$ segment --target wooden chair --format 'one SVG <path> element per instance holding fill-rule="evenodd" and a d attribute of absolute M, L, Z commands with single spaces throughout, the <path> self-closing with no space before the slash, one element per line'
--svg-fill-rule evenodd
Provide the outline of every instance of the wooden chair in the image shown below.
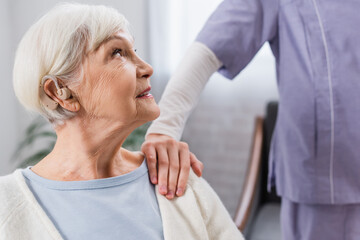
<path fill-rule="evenodd" d="M 260 117 L 256 117 L 250 157 L 248 165 L 247 175 L 243 186 L 243 190 L 240 199 L 238 209 L 235 215 L 234 221 L 238 227 L 243 233 L 248 240 L 258 240 L 262 239 L 271 240 L 279 240 L 281 235 L 280 230 L 280 198 L 275 193 L 275 188 L 269 194 L 267 190 L 268 158 L 272 134 L 276 120 L 277 110 L 278 106 L 277 102 L 270 102 L 267 106 L 265 118 Z"/>

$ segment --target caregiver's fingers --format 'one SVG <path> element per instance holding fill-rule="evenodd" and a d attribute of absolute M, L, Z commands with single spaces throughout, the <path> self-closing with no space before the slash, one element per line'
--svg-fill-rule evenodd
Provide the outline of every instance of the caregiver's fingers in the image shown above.
<path fill-rule="evenodd" d="M 165 146 L 163 145 L 157 145 L 156 150 L 158 158 L 158 180 L 159 190 L 160 194 L 165 195 L 168 193 L 167 183 L 168 181 L 169 163 L 168 152 Z"/>
<path fill-rule="evenodd" d="M 155 134 L 153 133 L 146 136 L 146 140 L 142 146 L 142 150 L 147 157 L 150 163 L 149 170 L 150 178 L 157 176 L 157 182 L 159 185 L 159 192 L 164 195 L 169 192 L 170 200 L 173 194 L 179 196 L 183 195 L 185 191 L 191 165 L 191 161 L 189 147 L 185 142 L 180 142 L 169 136 L 161 134 Z M 193 155 L 193 171 L 201 175 L 202 167 L 202 163 L 198 161 L 195 155 Z M 157 175 L 154 174 L 155 170 L 157 170 Z M 155 156 L 155 159 L 152 159 L 151 156 Z"/>
<path fill-rule="evenodd" d="M 177 184 L 179 172 L 179 152 L 178 143 L 176 142 L 171 142 L 167 147 L 168 154 L 169 160 L 169 165 L 168 184 L 168 192 L 166 196 L 169 200 L 174 198 Z"/>
<path fill-rule="evenodd" d="M 149 175 L 150 179 L 153 184 L 157 184 L 158 183 L 157 176 L 157 167 L 156 149 L 153 143 L 151 142 L 144 142 L 144 144 L 142 144 L 141 151 L 145 154 L 147 162 L 149 173 Z"/>
<path fill-rule="evenodd" d="M 176 195 L 178 196 L 182 196 L 184 193 L 186 189 L 186 185 L 188 180 L 190 169 L 190 154 L 188 146 L 185 142 L 184 145 L 181 146 L 179 150 L 179 156 L 180 170 L 177 185 Z"/>
<path fill-rule="evenodd" d="M 197 176 L 200 177 L 202 176 L 202 174 L 204 167 L 203 163 L 199 160 L 197 158 L 195 155 L 196 154 L 190 153 L 190 163 L 191 167 Z"/>

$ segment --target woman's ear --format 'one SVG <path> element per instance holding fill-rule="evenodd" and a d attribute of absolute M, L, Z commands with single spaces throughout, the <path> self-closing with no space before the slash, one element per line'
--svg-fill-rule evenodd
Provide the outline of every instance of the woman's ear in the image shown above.
<path fill-rule="evenodd" d="M 56 102 L 63 108 L 67 110 L 72 112 L 76 112 L 80 110 L 80 104 L 76 98 L 75 98 L 71 92 L 71 90 L 65 87 L 60 89 L 58 89 L 52 79 L 48 79 L 44 81 L 43 87 L 45 92 L 52 100 Z"/>
<path fill-rule="evenodd" d="M 70 111 L 74 112 L 78 112 L 80 109 L 80 104 L 76 98 L 73 97 L 64 101 L 66 106 L 67 107 L 62 107 Z"/>

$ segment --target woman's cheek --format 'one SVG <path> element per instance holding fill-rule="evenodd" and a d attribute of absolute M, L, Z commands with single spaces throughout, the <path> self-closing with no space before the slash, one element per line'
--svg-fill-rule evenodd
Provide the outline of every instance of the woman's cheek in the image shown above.
<path fill-rule="evenodd" d="M 101 109 L 105 109 L 103 108 L 106 107 L 106 102 L 108 101 L 109 89 L 109 82 L 106 77 L 107 76 L 101 75 L 93 86 L 92 90 L 91 91 L 92 93 L 90 97 L 89 95 L 89 111 L 94 115 L 101 115 Z"/>

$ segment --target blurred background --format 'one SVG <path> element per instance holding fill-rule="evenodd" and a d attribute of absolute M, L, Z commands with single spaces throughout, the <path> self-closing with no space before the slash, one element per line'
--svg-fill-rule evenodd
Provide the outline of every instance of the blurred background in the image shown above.
<path fill-rule="evenodd" d="M 275 75 L 275 62 L 270 49 L 267 43 L 244 71 L 231 82 L 218 74 L 214 74 L 202 94 L 200 101 L 187 123 L 183 136 L 183 140 L 189 143 L 191 149 L 205 165 L 204 177 L 219 195 L 231 215 L 236 211 L 249 158 L 255 116 L 263 115 L 266 103 L 278 98 Z M 155 70 L 152 79 L 153 94 L 158 102 L 163 90 L 172 73 L 188 47 L 194 39 L 208 17 L 221 1 L 217 0 L 104 0 L 100 1 L 90 0 L 83 0 L 75 2 L 94 4 L 101 4 L 111 6 L 117 9 L 130 21 L 139 55 L 151 64 Z M 8 174 L 23 163 L 25 158 L 49 147 L 54 140 L 50 126 L 42 124 L 36 115 L 25 111 L 16 99 L 12 86 L 12 69 L 16 48 L 21 38 L 29 27 L 40 17 L 60 1 L 54 0 L 0 0 L 0 71 L 1 81 L 0 108 L 2 112 L 0 120 L 0 148 L 1 152 L 0 175 Z M 127 143 L 129 148 L 138 149 L 146 130 L 146 126 L 136 132 Z M 39 135 L 33 136 L 37 130 Z"/>

